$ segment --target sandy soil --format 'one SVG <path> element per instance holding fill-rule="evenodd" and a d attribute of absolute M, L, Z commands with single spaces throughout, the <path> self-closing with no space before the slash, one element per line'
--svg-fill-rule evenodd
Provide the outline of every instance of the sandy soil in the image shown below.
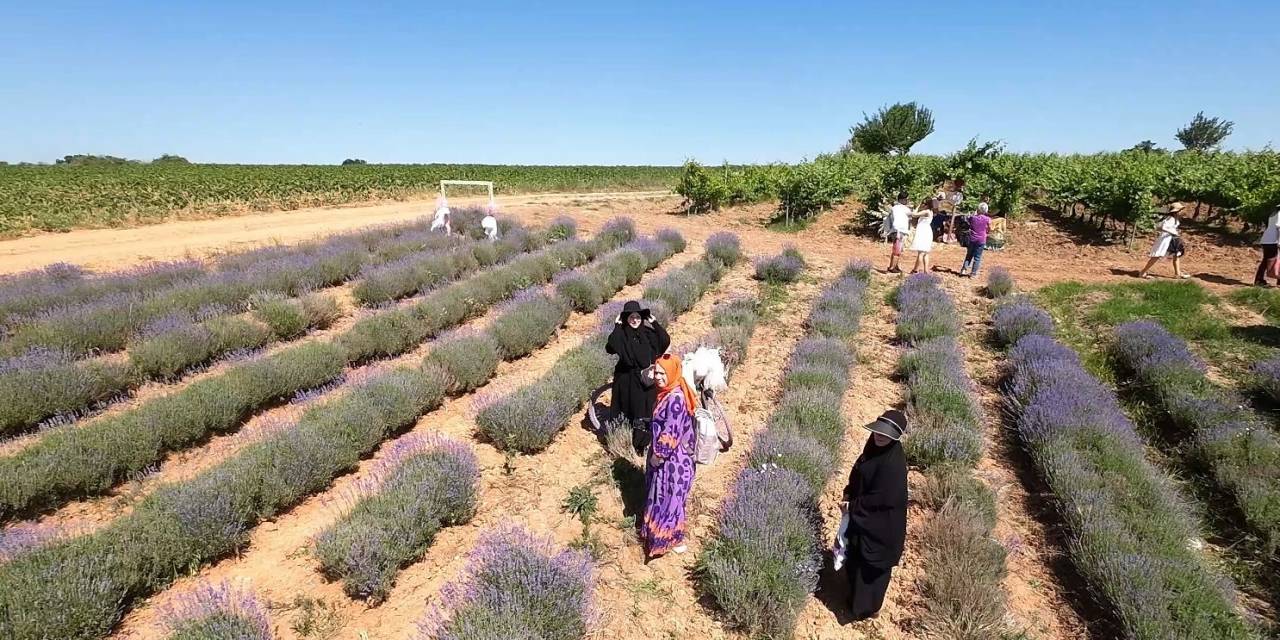
<path fill-rule="evenodd" d="M 336 503 L 378 455 L 319 494 L 253 531 L 249 548 L 184 580 L 130 612 L 115 638 L 159 638 L 155 614 L 167 599 L 199 578 L 246 580 L 268 600 L 285 603 L 300 595 L 321 599 L 336 611 L 336 638 L 402 639 L 411 636 L 413 624 L 445 582 L 456 575 L 479 532 L 500 522 L 518 521 L 568 544 L 582 527 L 559 507 L 571 487 L 590 483 L 600 498 L 599 521 L 592 527 L 603 543 L 600 599 L 605 612 L 599 636 L 626 640 L 656 637 L 742 637 L 724 628 L 712 607 L 701 601 L 689 572 L 732 480 L 778 396 L 781 365 L 802 333 L 801 322 L 816 294 L 849 258 L 868 258 L 882 268 L 888 253 L 884 244 L 842 231 L 858 207 L 840 207 L 798 234 L 779 234 L 762 229 L 769 206 L 743 207 L 693 219 L 673 212 L 678 199 L 656 195 L 571 194 L 503 199 L 504 210 L 536 225 L 568 212 L 588 234 L 614 215 L 631 215 L 643 233 L 674 225 L 691 241 L 691 251 L 674 259 L 660 271 L 693 258 L 701 241 L 719 229 L 739 233 L 750 255 L 773 254 L 789 243 L 798 245 L 814 265 L 809 280 L 795 286 L 781 311 L 761 325 L 726 398 L 738 445 L 699 476 L 691 506 L 691 553 L 643 564 L 637 540 L 622 520 L 632 509 L 615 487 L 614 474 L 635 473 L 614 468 L 591 432 L 574 427 L 561 434 L 546 452 L 517 459 L 513 473 L 503 473 L 503 455 L 475 438 L 470 397 L 455 399 L 419 421 L 413 432 L 441 432 L 474 444 L 483 469 L 480 512 L 470 524 L 445 529 L 423 559 L 403 570 L 388 601 L 373 609 L 344 597 L 339 585 L 323 581 L 306 551 L 309 539 L 337 517 Z M 943 275 L 967 325 L 966 350 L 970 374 L 980 386 L 988 418 L 989 448 L 977 471 L 1001 496 L 997 537 L 1017 549 L 1009 558 L 1010 620 L 1034 639 L 1086 638 L 1082 616 L 1066 604 L 1077 599 L 1062 568 L 1061 546 L 1015 448 L 1002 436 L 994 395 L 996 356 L 980 340 L 990 311 L 977 283 Z M 26 269 L 65 259 L 100 269 L 273 242 L 293 242 L 325 233 L 413 217 L 426 211 L 430 203 L 321 209 L 169 224 L 125 230 L 83 231 L 0 242 L 0 272 Z M 1086 244 L 1058 226 L 1034 220 L 1011 225 L 1013 240 L 1007 251 L 987 253 L 984 269 L 998 264 L 1010 268 L 1024 290 L 1065 278 L 1121 282 L 1144 261 L 1145 245 L 1131 249 Z M 918 601 L 918 549 L 909 545 L 880 619 L 843 627 L 843 581 L 826 579 L 801 616 L 797 638 L 909 638 Z M 859 343 L 859 357 L 844 404 L 851 425 L 863 424 L 902 399 L 902 386 L 891 378 L 898 356 L 893 340 L 893 313 L 882 298 L 898 277 L 878 273 Z M 110 519 L 162 481 L 182 478 L 239 449 L 272 414 L 255 419 L 252 427 L 169 458 L 155 477 L 121 487 L 113 496 L 68 507 L 54 515 L 96 524 Z M 1188 231 L 1188 268 L 1209 287 L 1223 289 L 1251 277 L 1256 258 L 1252 247 L 1212 244 L 1215 236 Z M 594 317 L 575 316 L 552 343 L 524 360 L 503 364 L 487 389 L 509 389 L 544 374 L 558 356 L 581 341 L 595 324 Z M 672 327 L 675 343 L 692 341 L 707 331 L 711 307 L 726 296 L 756 291 L 745 264 L 732 272 Z M 829 538 L 837 524 L 839 492 L 845 480 L 842 472 L 828 485 L 821 506 Z M 851 427 L 841 452 L 841 467 L 847 469 L 866 436 Z M 957 268 L 963 249 L 940 244 L 933 253 L 938 266 Z M 299 637 L 289 626 L 297 611 L 276 611 L 276 630 L 285 639 Z M 917 530 L 927 511 L 912 505 L 908 527 Z M 616 297 L 635 296 L 642 287 L 631 287 Z"/>

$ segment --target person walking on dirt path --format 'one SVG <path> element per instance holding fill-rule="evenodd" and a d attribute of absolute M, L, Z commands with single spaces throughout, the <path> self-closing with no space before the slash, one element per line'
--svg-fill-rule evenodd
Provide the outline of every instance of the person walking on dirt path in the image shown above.
<path fill-rule="evenodd" d="M 890 213 L 890 228 L 889 239 L 892 244 L 888 273 L 901 273 L 900 262 L 904 243 L 910 231 L 910 221 L 912 210 L 908 203 L 908 196 L 905 191 L 899 193 Z"/>
<path fill-rule="evenodd" d="M 982 200 L 978 206 L 976 213 L 968 218 L 968 230 L 964 242 L 966 249 L 966 255 L 960 270 L 960 276 L 973 278 L 977 276 L 986 246 L 988 233 L 991 223 L 991 219 L 988 214 L 989 208 L 989 196 L 983 195 Z"/>
<path fill-rule="evenodd" d="M 671 340 L 665 329 L 653 318 L 652 313 L 635 300 L 626 302 L 607 341 L 606 353 L 618 356 L 612 384 L 612 408 L 631 424 L 633 432 L 633 442 L 640 451 L 648 442 L 648 425 L 653 414 L 658 392 L 652 379 L 646 378 L 646 372 L 669 347 Z"/>
<path fill-rule="evenodd" d="M 920 209 L 912 215 L 916 219 L 915 230 L 911 245 L 911 249 L 917 252 L 915 264 L 911 274 L 921 272 L 921 266 L 926 273 L 930 270 L 929 255 L 932 249 L 934 240 L 933 235 L 932 222 L 937 213 L 938 204 L 936 198 L 928 198 L 922 204 Z"/>
<path fill-rule="evenodd" d="M 900 561 L 905 545 L 908 492 L 905 454 L 899 441 L 908 428 L 906 415 L 901 411 L 892 409 L 885 412 L 875 421 L 863 427 L 871 432 L 863 451 L 853 466 L 840 506 L 849 515 L 847 565 L 853 618 L 860 621 L 876 616 L 882 607 L 893 569 Z"/>
<path fill-rule="evenodd" d="M 1254 285 L 1266 287 L 1270 286 L 1267 280 L 1268 275 L 1273 273 L 1273 264 L 1277 258 L 1278 250 L 1278 243 L 1280 243 L 1280 206 L 1274 211 L 1267 221 L 1260 240 L 1262 251 L 1262 259 L 1255 274 Z M 1277 277 L 1277 283 L 1280 284 L 1280 277 Z"/>
<path fill-rule="evenodd" d="M 1167 213 L 1161 221 L 1158 227 L 1160 233 L 1150 251 L 1148 261 L 1138 274 L 1140 278 L 1148 279 L 1152 278 L 1149 271 L 1161 258 L 1170 257 L 1174 267 L 1175 277 L 1186 280 L 1190 275 L 1182 271 L 1180 261 L 1185 252 L 1185 246 L 1180 236 L 1177 214 L 1183 210 L 1184 206 L 1180 203 L 1173 203 Z"/>
<path fill-rule="evenodd" d="M 647 560 L 659 557 L 669 552 L 681 554 L 688 550 L 685 544 L 686 524 L 686 503 L 694 482 L 696 435 L 693 413 L 696 403 L 694 392 L 683 378 L 681 360 L 669 353 L 657 358 L 654 372 L 657 391 L 657 404 L 653 415 L 651 443 L 646 463 L 645 479 L 646 495 L 641 530 Z"/>

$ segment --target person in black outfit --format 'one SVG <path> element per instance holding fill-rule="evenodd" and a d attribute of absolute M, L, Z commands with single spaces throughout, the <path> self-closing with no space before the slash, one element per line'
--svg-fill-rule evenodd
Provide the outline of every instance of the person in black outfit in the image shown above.
<path fill-rule="evenodd" d="M 865 426 L 871 433 L 862 453 L 855 463 L 843 495 L 842 507 L 849 513 L 847 566 L 854 620 L 864 620 L 875 616 L 881 609 L 893 569 L 900 560 L 903 552 L 906 532 L 907 486 L 907 465 L 900 439 L 908 427 L 904 412 L 890 409 L 874 422 Z"/>
<path fill-rule="evenodd" d="M 655 363 L 656 359 L 668 349 L 671 341 L 667 332 L 653 317 L 650 311 L 641 307 L 638 301 L 628 301 L 624 306 L 607 341 L 606 352 L 619 358 L 615 366 L 612 388 L 612 407 L 631 423 L 633 430 L 633 438 L 640 448 L 649 441 L 646 436 L 648 423 L 652 418 L 658 391 L 651 381 L 642 381 L 642 372 Z"/>

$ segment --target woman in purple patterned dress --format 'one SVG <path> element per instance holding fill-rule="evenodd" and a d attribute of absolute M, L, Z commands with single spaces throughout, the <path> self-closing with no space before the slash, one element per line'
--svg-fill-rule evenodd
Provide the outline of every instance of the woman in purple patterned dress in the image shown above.
<path fill-rule="evenodd" d="M 646 466 L 646 499 L 641 530 L 647 560 L 670 552 L 683 553 L 687 550 L 684 541 L 686 527 L 685 518 L 686 501 L 691 491 L 694 477 L 696 436 L 693 411 L 696 407 L 694 394 L 683 379 L 680 360 L 669 354 L 664 354 L 656 360 L 655 379 L 658 390 L 658 400 L 651 425 L 652 433 L 650 450 Z"/>

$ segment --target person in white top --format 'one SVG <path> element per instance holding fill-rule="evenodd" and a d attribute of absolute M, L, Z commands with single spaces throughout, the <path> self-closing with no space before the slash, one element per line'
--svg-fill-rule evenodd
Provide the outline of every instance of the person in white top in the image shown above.
<path fill-rule="evenodd" d="M 482 219 L 481 226 L 484 231 L 486 238 L 491 241 L 497 240 L 498 234 L 498 222 L 492 211 L 490 209 Z"/>
<path fill-rule="evenodd" d="M 916 219 L 914 234 L 911 245 L 911 249 L 917 252 L 916 261 L 911 274 L 920 272 L 923 265 L 923 272 L 928 272 L 930 268 L 929 254 L 933 244 L 933 234 L 932 223 L 935 215 L 939 215 L 938 208 L 938 200 L 934 198 L 928 198 L 922 204 L 920 209 L 912 215 Z"/>
<path fill-rule="evenodd" d="M 1272 272 L 1274 262 L 1277 258 L 1280 241 L 1280 206 L 1268 218 L 1259 243 L 1262 249 L 1262 258 L 1256 272 L 1254 284 L 1258 286 L 1266 287 L 1270 286 L 1267 280 L 1268 275 Z M 1280 285 L 1280 278 L 1276 279 Z"/>
<path fill-rule="evenodd" d="M 443 230 L 446 235 L 451 235 L 450 210 L 445 199 L 441 198 L 437 200 L 437 207 L 430 229 L 432 232 Z"/>
<path fill-rule="evenodd" d="M 1149 254 L 1149 260 L 1139 273 L 1139 277 L 1150 279 L 1149 271 L 1161 258 L 1171 257 L 1176 277 L 1183 279 L 1190 278 L 1190 274 L 1184 273 L 1181 268 L 1180 260 L 1185 252 L 1185 246 L 1180 236 L 1177 214 L 1183 210 L 1184 205 L 1180 203 L 1174 203 L 1170 207 L 1168 212 L 1161 221 L 1158 228 L 1159 234 Z"/>
<path fill-rule="evenodd" d="M 890 224 L 889 239 L 892 244 L 888 273 L 901 273 L 899 262 L 902 254 L 904 241 L 910 231 L 910 219 L 912 215 L 912 208 L 907 204 L 908 196 L 906 192 L 900 192 L 891 210 L 889 220 Z"/>

